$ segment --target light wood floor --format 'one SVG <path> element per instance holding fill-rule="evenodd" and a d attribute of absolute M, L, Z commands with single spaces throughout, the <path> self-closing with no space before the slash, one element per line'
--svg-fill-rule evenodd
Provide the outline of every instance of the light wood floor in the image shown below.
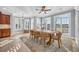
<path fill-rule="evenodd" d="M 2 38 L 5 40 L 14 40 L 8 43 L 2 47 L 0 47 L 0 52 L 78 52 L 79 51 L 79 47 L 78 49 L 75 42 L 75 40 L 68 39 L 66 38 L 62 38 L 62 44 L 61 48 L 58 48 L 57 41 L 56 41 L 49 46 L 51 47 L 45 47 L 42 45 L 41 45 L 33 40 L 29 39 L 29 34 L 25 34 L 27 33 L 24 34 L 20 34 L 12 37 Z M 1 39 L 0 38 L 1 41 L 0 42 L 3 40 Z M 43 43 L 42 42 L 42 44 L 43 44 Z M 0 43 L 0 45 L 1 45 L 1 44 Z"/>

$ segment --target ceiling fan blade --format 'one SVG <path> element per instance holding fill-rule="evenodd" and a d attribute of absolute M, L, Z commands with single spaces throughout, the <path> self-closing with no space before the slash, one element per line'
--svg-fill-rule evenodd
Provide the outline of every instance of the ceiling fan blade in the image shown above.
<path fill-rule="evenodd" d="M 40 10 L 39 15 L 41 12 Z"/>
<path fill-rule="evenodd" d="M 35 9 L 37 11 L 40 9 Z"/>
<path fill-rule="evenodd" d="M 46 9 L 48 10 L 43 10 L 46 11 L 51 11 L 51 9 Z"/>
<path fill-rule="evenodd" d="M 47 6 L 42 6 L 42 9 L 45 9 L 46 7 Z"/>
<path fill-rule="evenodd" d="M 51 11 L 51 9 L 48 9 L 48 11 Z"/>

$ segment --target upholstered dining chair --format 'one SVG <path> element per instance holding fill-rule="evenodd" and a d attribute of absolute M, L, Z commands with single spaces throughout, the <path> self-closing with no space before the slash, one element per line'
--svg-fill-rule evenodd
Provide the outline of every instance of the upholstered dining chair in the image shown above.
<path fill-rule="evenodd" d="M 62 33 L 59 31 L 57 31 L 52 34 L 53 43 L 55 39 L 56 40 L 58 41 L 58 46 L 60 49 L 60 44 L 62 44 L 61 39 Z"/>
<path fill-rule="evenodd" d="M 43 32 L 41 32 L 40 36 L 41 34 L 41 40 L 44 41 L 44 47 L 46 43 L 49 47 L 51 41 L 51 37 L 49 33 Z"/>

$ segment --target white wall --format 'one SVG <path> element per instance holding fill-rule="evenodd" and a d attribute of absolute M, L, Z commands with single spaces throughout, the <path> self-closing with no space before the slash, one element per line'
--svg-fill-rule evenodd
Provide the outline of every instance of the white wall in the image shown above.
<path fill-rule="evenodd" d="M 77 47 L 79 47 L 79 10 L 76 10 L 76 14 L 75 18 L 76 16 L 75 21 L 75 36 Z"/>
<path fill-rule="evenodd" d="M 71 26 L 70 24 L 71 28 L 71 34 L 70 32 L 71 37 L 75 37 L 75 14 L 76 16 L 75 11 L 74 9 L 72 12 L 71 10 L 71 22 L 70 20 Z"/>

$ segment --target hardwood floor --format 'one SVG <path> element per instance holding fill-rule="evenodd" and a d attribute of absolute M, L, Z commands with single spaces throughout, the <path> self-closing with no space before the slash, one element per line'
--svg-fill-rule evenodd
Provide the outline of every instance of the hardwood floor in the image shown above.
<path fill-rule="evenodd" d="M 12 41 L 5 45 L 0 47 L 0 52 L 30 52 L 31 50 L 19 39 L 14 38 L 16 37 L 11 37 L 10 40 L 12 40 Z M 8 39 L 10 38 L 6 38 L 4 39 Z M 7 40 L 6 44 L 8 42 Z"/>
<path fill-rule="evenodd" d="M 13 40 L 4 46 L 2 47 L 0 47 L 0 52 L 79 52 L 79 48 L 77 48 L 75 41 L 70 39 L 62 38 L 62 42 L 63 46 L 62 44 L 61 48 L 58 48 L 57 41 L 56 41 L 49 46 L 49 47 L 41 45 L 43 44 L 44 44 L 42 40 L 42 44 L 40 45 L 39 43 L 41 43 L 30 39 L 29 38 L 29 34 L 28 34 L 24 33 L 26 34 L 21 34 L 11 37 L 4 38 L 6 39 Z"/>

